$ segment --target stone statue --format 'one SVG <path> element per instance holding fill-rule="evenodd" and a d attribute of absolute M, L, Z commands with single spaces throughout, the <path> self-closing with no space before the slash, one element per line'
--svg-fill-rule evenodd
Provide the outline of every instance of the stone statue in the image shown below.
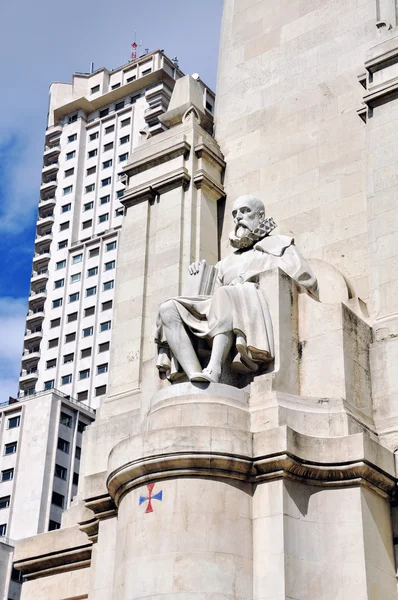
<path fill-rule="evenodd" d="M 312 295 L 317 292 L 317 282 L 309 266 L 295 246 L 292 237 L 280 235 L 269 235 L 276 226 L 272 218 L 265 218 L 264 202 L 250 195 L 237 198 L 232 211 L 235 227 L 230 236 L 230 242 L 235 250 L 233 254 L 216 264 L 216 277 L 213 295 L 205 295 L 193 297 L 177 297 L 166 300 L 160 307 L 157 319 L 156 341 L 158 345 L 158 370 L 172 380 L 178 379 L 183 371 L 191 381 L 219 382 L 223 365 L 232 349 L 233 351 L 232 369 L 240 373 L 256 373 L 274 358 L 274 348 L 272 326 L 268 306 L 264 296 L 258 285 L 259 274 L 278 266 Z M 202 368 L 198 355 L 204 346 L 211 348 L 210 359 L 206 367 Z M 189 271 L 191 276 L 198 273 L 202 263 L 191 264 Z"/>

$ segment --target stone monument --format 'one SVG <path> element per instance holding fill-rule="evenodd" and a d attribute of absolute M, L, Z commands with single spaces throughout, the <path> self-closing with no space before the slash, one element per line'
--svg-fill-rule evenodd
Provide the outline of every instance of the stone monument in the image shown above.
<path fill-rule="evenodd" d="M 126 167 L 125 213 L 119 249 L 109 390 L 95 421 L 84 433 L 82 476 L 77 497 L 63 517 L 62 529 L 17 543 L 14 564 L 25 576 L 21 600 L 315 600 L 398 600 L 396 567 L 398 408 L 396 374 L 398 312 L 397 303 L 397 194 L 398 37 L 396 0 L 279 0 L 224 0 L 215 125 L 204 103 L 202 83 L 188 76 L 177 81 L 168 111 L 162 118 L 165 131 L 144 141 Z M 156 377 L 156 356 L 161 377 Z"/>

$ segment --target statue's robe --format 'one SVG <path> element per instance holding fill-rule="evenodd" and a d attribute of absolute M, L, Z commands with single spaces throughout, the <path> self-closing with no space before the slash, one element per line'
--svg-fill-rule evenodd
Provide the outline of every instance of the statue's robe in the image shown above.
<path fill-rule="evenodd" d="M 210 344 L 215 335 L 232 331 L 235 335 L 235 345 L 236 353 L 232 366 L 239 372 L 256 372 L 261 364 L 268 362 L 274 358 L 274 345 L 272 325 L 267 302 L 258 285 L 259 275 L 263 272 L 278 267 L 285 272 L 309 293 L 316 294 L 317 288 L 316 279 L 309 266 L 294 244 L 294 239 L 288 236 L 277 235 L 266 237 L 259 241 L 250 249 L 236 251 L 230 256 L 216 264 L 217 277 L 213 296 L 177 297 L 168 300 L 169 306 L 172 301 L 175 319 L 184 323 L 193 340 L 197 338 L 207 340 Z M 157 367 L 171 379 L 178 378 L 179 368 L 177 360 L 172 355 L 163 331 L 161 316 L 158 313 L 155 338 L 159 349 Z"/>

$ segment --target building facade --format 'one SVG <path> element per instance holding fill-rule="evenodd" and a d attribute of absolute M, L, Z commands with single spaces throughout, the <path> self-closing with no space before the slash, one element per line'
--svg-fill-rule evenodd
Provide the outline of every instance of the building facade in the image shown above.
<path fill-rule="evenodd" d="M 55 388 L 95 408 L 107 390 L 118 238 L 123 219 L 124 167 L 142 140 L 165 130 L 159 118 L 167 109 L 175 82 L 182 74 L 176 65 L 160 52 L 153 52 L 112 71 L 101 69 L 90 74 L 75 74 L 71 84 L 53 83 L 50 89 L 50 101 L 44 154 L 32 275 L 20 380 L 20 397 Z M 208 106 L 213 110 L 214 96 L 206 90 Z"/>

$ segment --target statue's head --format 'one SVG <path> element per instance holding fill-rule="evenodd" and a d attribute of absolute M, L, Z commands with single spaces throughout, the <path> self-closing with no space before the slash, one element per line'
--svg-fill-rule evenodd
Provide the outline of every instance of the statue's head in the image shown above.
<path fill-rule="evenodd" d="M 245 195 L 239 197 L 233 205 L 232 214 L 234 221 L 235 229 L 230 235 L 230 243 L 235 248 L 250 248 L 255 243 L 269 234 L 276 226 L 272 218 L 265 218 L 265 208 L 263 202 L 252 195 Z"/>

